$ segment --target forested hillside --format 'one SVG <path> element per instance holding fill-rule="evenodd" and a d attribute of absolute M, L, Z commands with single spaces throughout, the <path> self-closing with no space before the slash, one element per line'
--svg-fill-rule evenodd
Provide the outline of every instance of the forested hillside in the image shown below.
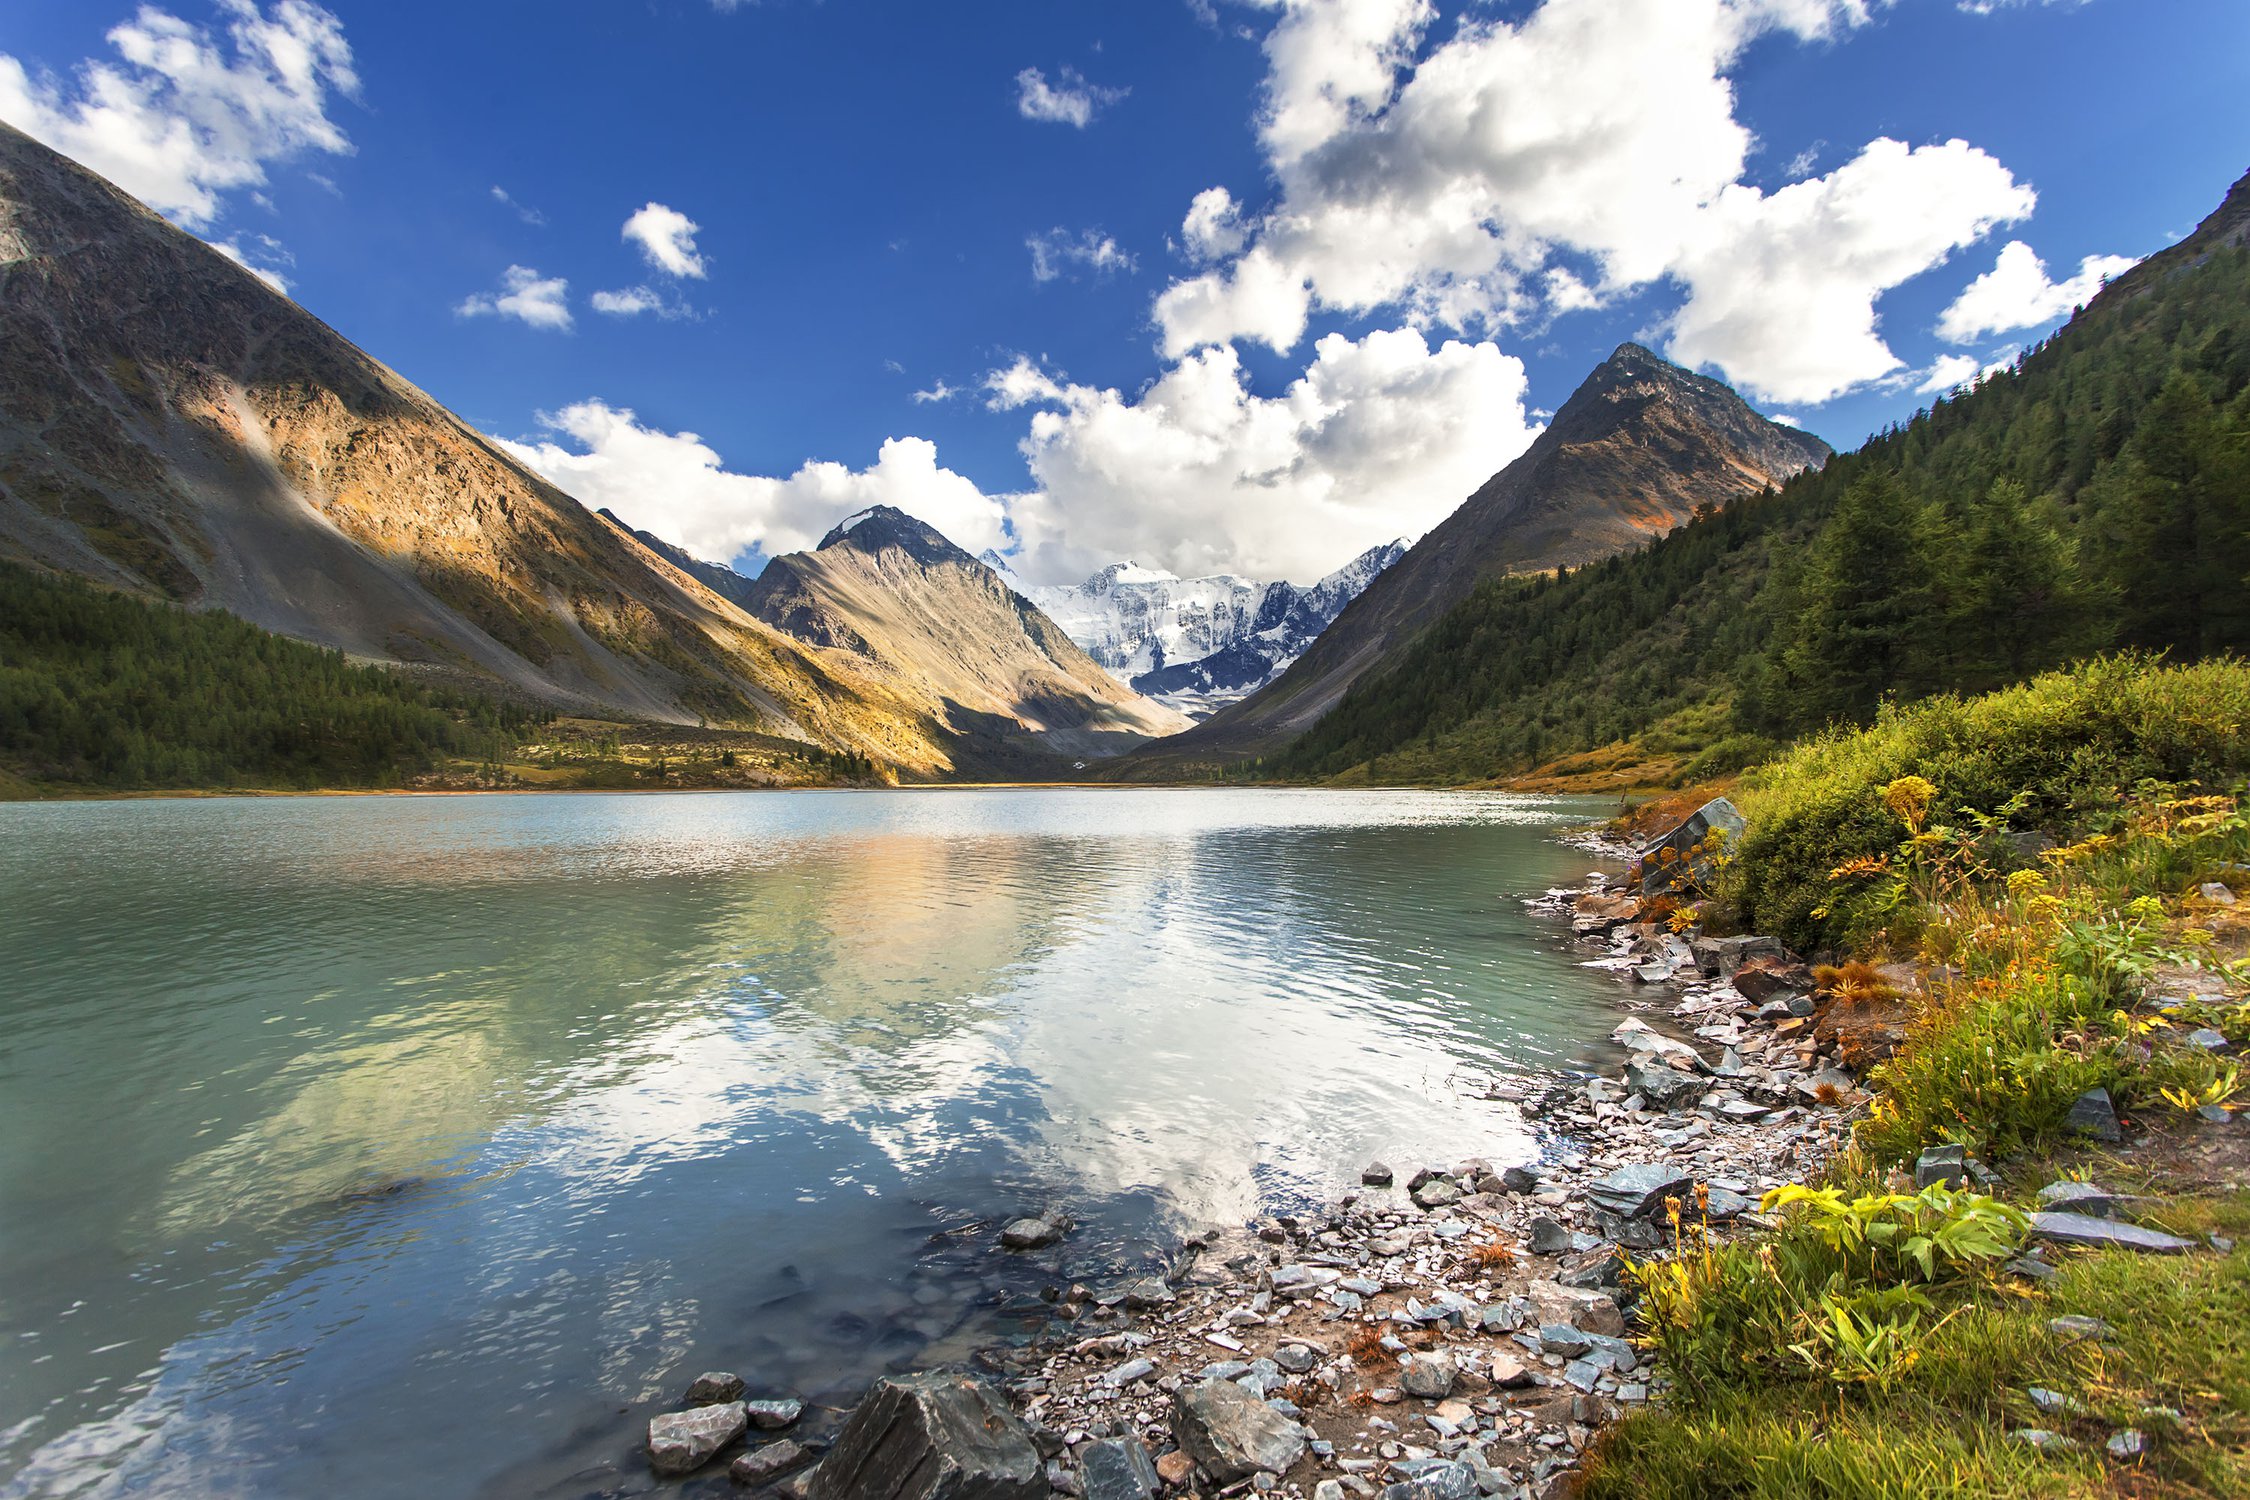
<path fill-rule="evenodd" d="M 1699 518 L 1645 549 L 1574 572 L 1490 581 L 1426 631 L 1396 668 L 1358 686 L 1322 723 L 1261 769 L 1268 774 L 1459 780 L 1509 773 L 1573 752 L 1668 730 L 1707 747 L 1701 770 L 1725 770 L 1775 741 L 1835 721 L 1866 722 L 1883 697 L 1988 689 L 2105 648 L 2145 646 L 2182 660 L 2250 648 L 2250 249 L 2250 178 L 2193 237 L 2123 276 L 2052 338 L 2005 370 L 1772 493 Z"/>
<path fill-rule="evenodd" d="M 535 716 L 496 699 L 433 689 L 381 668 L 351 665 L 342 653 L 290 640 L 220 612 L 192 612 L 0 562 L 0 771 L 32 781 L 113 789 L 387 787 L 453 758 L 496 758 L 521 740 Z"/>

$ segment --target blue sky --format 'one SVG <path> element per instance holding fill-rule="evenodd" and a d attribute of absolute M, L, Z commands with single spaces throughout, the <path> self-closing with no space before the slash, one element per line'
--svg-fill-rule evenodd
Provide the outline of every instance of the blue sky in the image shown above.
<path fill-rule="evenodd" d="M 90 162 L 194 231 L 278 275 L 301 303 L 575 492 L 718 558 L 797 548 L 865 502 L 902 503 L 974 547 L 1001 545 L 1038 581 L 1064 580 L 1126 555 L 1177 570 L 1310 578 L 1389 536 L 1422 532 L 1515 451 L 1615 343 L 1636 337 L 1714 372 L 1844 448 L 2059 321 L 2071 282 L 2177 239 L 2250 163 L 2250 6 L 2231 0 L 1582 0 L 1430 6 L 1425 0 L 1005 0 L 972 4 L 676 0 L 468 4 L 286 0 L 11 0 L 0 39 L 0 115 Z"/>

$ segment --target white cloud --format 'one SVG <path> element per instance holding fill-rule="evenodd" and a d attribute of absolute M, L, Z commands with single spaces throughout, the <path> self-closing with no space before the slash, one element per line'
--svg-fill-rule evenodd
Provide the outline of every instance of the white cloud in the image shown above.
<path fill-rule="evenodd" d="M 1131 90 L 1093 85 L 1073 68 L 1061 68 L 1054 83 L 1050 83 L 1041 68 L 1028 67 L 1016 74 L 1018 113 L 1029 120 L 1067 124 L 1080 129 L 1088 127 L 1099 110 L 1126 97 Z"/>
<path fill-rule="evenodd" d="M 2033 6 L 2062 7 L 2074 8 L 2086 4 L 2089 0 L 1956 0 L 1956 8 L 1965 13 L 1982 16 L 1991 15 L 2001 10 L 2025 8 Z"/>
<path fill-rule="evenodd" d="M 1027 356 L 1019 354 L 1008 367 L 988 374 L 983 384 L 988 394 L 987 408 L 991 410 L 1011 410 L 1039 402 L 1058 402 L 1064 399 L 1065 388 Z"/>
<path fill-rule="evenodd" d="M 594 310 L 609 316 L 624 318 L 650 314 L 666 321 L 695 320 L 699 315 L 691 305 L 658 289 L 643 284 L 614 290 L 596 290 L 589 300 Z"/>
<path fill-rule="evenodd" d="M 220 218 L 224 193 L 265 184 L 267 165 L 307 152 L 349 154 L 352 144 L 327 112 L 329 90 L 355 98 L 360 85 L 340 20 L 310 0 L 279 0 L 268 12 L 251 0 L 217 0 L 227 23 L 224 41 L 151 5 L 106 33 L 124 65 L 87 60 L 72 80 L 31 75 L 18 59 L 0 53 L 0 117 L 89 167 L 152 207 L 190 228 L 205 228 Z"/>
<path fill-rule="evenodd" d="M 1880 294 L 1942 261 L 1954 250 L 1983 237 L 1995 223 L 2028 215 L 2034 198 L 1995 159 L 1959 140 L 1916 148 L 1879 138 L 1852 161 L 1826 176 L 1795 183 L 1769 196 L 1750 186 L 1731 186 L 1698 221 L 1696 237 L 1677 258 L 1677 271 L 1690 293 L 1672 322 L 1670 351 L 1684 362 L 1726 369 L 1752 391 L 1779 400 L 1820 402 L 1903 366 L 1878 333 L 1875 303 Z"/>
<path fill-rule="evenodd" d="M 206 241 L 211 247 L 253 274 L 277 292 L 287 296 L 291 284 L 279 268 L 293 263 L 293 258 L 281 243 L 265 235 L 249 236 L 255 243 L 253 247 L 244 247 L 242 235 L 235 235 L 224 241 Z"/>
<path fill-rule="evenodd" d="M 1182 234 L 1187 253 L 1194 261 L 1205 262 L 1222 260 L 1240 252 L 1246 244 L 1249 232 L 1238 205 L 1227 188 L 1218 185 L 1196 195 L 1182 223 Z"/>
<path fill-rule="evenodd" d="M 536 328 L 565 331 L 573 327 L 573 318 L 567 303 L 567 279 L 542 277 L 536 269 L 512 264 L 502 275 L 502 292 L 473 294 L 456 307 L 458 316 L 497 316 L 514 318 Z"/>
<path fill-rule="evenodd" d="M 649 531 L 707 560 L 725 562 L 756 547 L 771 555 L 810 548 L 842 517 L 872 505 L 889 504 L 923 520 L 972 553 L 1005 544 L 1003 501 L 984 495 L 968 478 L 937 466 L 935 445 L 918 437 L 891 438 L 882 445 L 875 465 L 861 471 L 833 462 L 808 462 L 785 480 L 728 471 L 720 455 L 693 432 L 670 433 L 641 424 L 634 412 L 592 399 L 540 417 L 542 425 L 571 443 L 499 441 L 511 454 L 590 507 L 611 509 L 633 526 Z"/>
<path fill-rule="evenodd" d="M 1974 379 L 1980 371 L 1980 363 L 1975 357 L 1964 354 L 1944 354 L 1936 359 L 1916 388 L 1918 394 L 1936 394 L 1949 392 Z"/>
<path fill-rule="evenodd" d="M 910 392 L 910 400 L 916 405 L 946 402 L 960 394 L 960 390 L 949 385 L 941 378 L 928 388 Z"/>
<path fill-rule="evenodd" d="M 1969 343 L 1987 335 L 2045 324 L 2092 300 L 2105 280 L 2120 275 L 2137 263 L 2133 258 L 2121 256 L 2085 256 L 2077 274 L 2059 283 L 2049 280 L 2045 265 L 2027 243 L 2012 240 L 2000 251 L 1993 269 L 1975 278 L 1941 314 L 1936 329 L 1949 343 Z"/>
<path fill-rule="evenodd" d="M 1113 238 L 1097 230 L 1089 229 L 1074 237 L 1066 230 L 1058 227 L 1045 233 L 1028 237 L 1025 242 L 1032 258 L 1033 281 L 1044 283 L 1063 277 L 1075 265 L 1098 277 L 1117 271 L 1131 272 L 1138 267 L 1135 258 L 1121 248 Z"/>
<path fill-rule="evenodd" d="M 1472 13 L 1446 40 L 1426 45 L 1436 10 L 1425 0 L 1270 0 L 1282 12 L 1264 42 L 1269 66 L 1259 130 L 1279 199 L 1251 223 L 1240 255 L 1168 287 L 1154 309 L 1167 355 L 1241 338 L 1293 348 L 1317 308 L 1358 315 L 1396 307 L 1418 325 L 1480 331 L 1583 306 L 1669 279 L 1686 293 L 1673 327 L 1675 355 L 1713 363 L 1749 388 L 1811 401 L 1899 365 L 1874 331 L 1872 308 L 1883 292 L 2031 206 L 2032 195 L 1987 155 L 1959 143 L 1912 152 L 1877 140 L 1835 171 L 1766 196 L 1742 182 L 1755 139 L 1738 117 L 1730 71 L 1750 41 L 1777 30 L 1816 40 L 1866 23 L 1875 0 L 1549 0 L 1518 22 Z M 1882 222 L 1858 210 L 1919 191 L 1934 194 L 1936 217 L 1925 223 Z M 1730 256 L 1761 265 L 1770 312 L 1759 329 L 1741 279 L 1717 274 Z M 1834 349 L 1800 349 L 1804 315 Z"/>
<path fill-rule="evenodd" d="M 548 221 L 542 212 L 515 199 L 509 192 L 499 185 L 493 185 L 489 191 L 495 201 L 509 208 L 526 224 L 533 227 L 545 227 Z"/>
<path fill-rule="evenodd" d="M 1124 556 L 1193 577 L 1226 570 L 1259 577 L 1315 578 L 1373 544 L 1428 529 L 1528 444 L 1536 430 L 1526 415 L 1524 366 L 1489 343 L 1449 342 L 1433 351 L 1418 330 L 1402 329 L 1320 339 L 1304 375 L 1277 398 L 1255 396 L 1232 348 L 1200 349 L 1136 396 L 1058 381 L 1025 357 L 987 378 L 988 405 L 1038 407 L 1023 446 L 1036 489 L 1009 502 L 1024 576 L 1035 581 L 1072 581 Z"/>
<path fill-rule="evenodd" d="M 706 276 L 707 266 L 694 240 L 701 227 L 683 214 L 665 205 L 651 201 L 627 219 L 622 228 L 622 238 L 638 245 L 644 257 L 652 267 L 669 276 L 701 279 Z"/>

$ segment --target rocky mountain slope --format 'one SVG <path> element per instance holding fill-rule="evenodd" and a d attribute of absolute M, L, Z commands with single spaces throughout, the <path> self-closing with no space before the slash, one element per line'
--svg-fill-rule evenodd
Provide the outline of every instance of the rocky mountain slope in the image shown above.
<path fill-rule="evenodd" d="M 917 695 L 901 696 L 852 653 L 813 651 L 750 616 L 680 564 L 528 471 L 412 385 L 237 265 L 65 157 L 0 124 L 0 554 L 198 607 L 225 609 L 265 628 L 368 658 L 557 705 L 687 724 L 705 720 L 751 727 L 866 756 L 915 776 L 956 770 L 961 738 Z"/>
<path fill-rule="evenodd" d="M 1141 697 L 1106 672 L 1034 605 L 991 568 L 915 518 L 880 505 L 848 518 L 827 534 L 814 551 L 777 556 L 747 588 L 743 603 L 755 617 L 807 645 L 848 654 L 928 717 L 965 741 L 1091 757 L 1111 754 L 1188 727 L 1186 718 Z"/>
<path fill-rule="evenodd" d="M 1260 688 L 1283 672 L 1376 576 L 1405 553 L 1410 543 L 1402 539 L 1370 550 L 1307 588 L 1284 581 L 1261 584 L 1230 574 L 1191 579 L 1125 562 L 1111 565 L 1077 586 L 1016 586 L 1102 666 L 1136 690 L 1198 720 Z"/>
<path fill-rule="evenodd" d="M 1589 375 L 1531 447 L 1373 581 L 1280 679 L 1163 747 L 1174 762 L 1225 761 L 1270 751 L 1319 722 L 1354 682 L 1389 659 L 1484 578 L 1586 564 L 1645 544 L 1690 520 L 1701 509 L 1722 507 L 1826 461 L 1832 451 L 1820 439 L 1761 417 L 1726 385 L 1677 366 L 1629 342 Z"/>

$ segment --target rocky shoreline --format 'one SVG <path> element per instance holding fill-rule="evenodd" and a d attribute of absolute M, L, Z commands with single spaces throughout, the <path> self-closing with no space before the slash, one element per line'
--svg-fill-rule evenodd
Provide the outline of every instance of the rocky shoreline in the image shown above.
<path fill-rule="evenodd" d="M 1709 937 L 1673 924 L 1637 884 L 1599 873 L 1527 900 L 1596 965 L 1628 975 L 1619 1070 L 1505 1092 L 1542 1139 L 1537 1160 L 1366 1166 L 1362 1189 L 1323 1209 L 1195 1235 L 1165 1267 L 1098 1285 L 1070 1284 L 1060 1254 L 1070 1226 L 1059 1214 L 1016 1220 L 998 1231 L 994 1253 L 1055 1258 L 1051 1329 L 1027 1344 L 979 1351 L 978 1376 L 931 1374 L 881 1380 L 828 1444 L 778 1435 L 732 1459 L 733 1479 L 790 1500 L 1159 1500 L 1160 1495 L 1269 1493 L 1292 1500 L 1514 1500 L 1562 1494 L 1598 1430 L 1630 1407 L 1663 1399 L 1666 1381 L 1629 1339 L 1634 1295 L 1625 1260 L 1661 1257 L 1687 1230 L 1722 1237 L 1763 1228 L 1758 1196 L 1785 1183 L 1815 1179 L 1865 1099 L 1846 1063 L 1851 1043 L 1816 1028 L 1813 972 L 1769 937 Z M 741 1381 L 715 1373 L 698 1379 L 685 1409 L 650 1422 L 650 1461 L 664 1475 L 699 1470 L 746 1437 L 792 1426 L 796 1403 L 743 1402 Z M 1607 859 L 1636 855 L 1589 833 L 1569 841 Z"/>

